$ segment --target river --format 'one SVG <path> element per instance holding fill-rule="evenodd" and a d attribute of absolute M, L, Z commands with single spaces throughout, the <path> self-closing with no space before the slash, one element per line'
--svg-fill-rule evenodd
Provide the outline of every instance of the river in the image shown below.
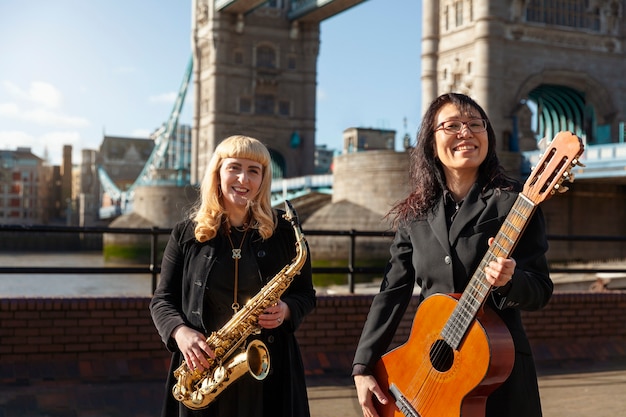
<path fill-rule="evenodd" d="M 0 297 L 5 298 L 34 297 L 139 297 L 152 296 L 152 278 L 150 274 L 81 274 L 0 274 Z M 76 253 L 5 253 L 0 253 L 0 266 L 5 267 L 106 267 L 101 253 L 84 252 Z"/>

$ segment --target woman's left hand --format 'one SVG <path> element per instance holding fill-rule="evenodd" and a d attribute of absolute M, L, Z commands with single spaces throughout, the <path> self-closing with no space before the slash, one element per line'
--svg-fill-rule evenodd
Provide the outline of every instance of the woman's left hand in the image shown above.
<path fill-rule="evenodd" d="M 289 319 L 290 315 L 290 311 L 288 305 L 281 300 L 280 299 L 277 303 L 269 307 L 259 316 L 258 321 L 259 324 L 262 328 L 271 329 L 279 327 L 284 321 Z"/>
<path fill-rule="evenodd" d="M 508 284 L 512 280 L 516 265 L 516 261 L 511 258 L 498 257 L 494 260 L 489 262 L 489 263 L 485 268 L 485 275 L 488 282 L 495 287 L 502 287 Z M 493 242 L 493 238 L 489 238 L 489 246 Z"/>

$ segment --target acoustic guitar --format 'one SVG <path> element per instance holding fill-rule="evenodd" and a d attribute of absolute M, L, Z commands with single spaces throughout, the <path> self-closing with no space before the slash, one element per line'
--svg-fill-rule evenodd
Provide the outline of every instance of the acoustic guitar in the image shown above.
<path fill-rule="evenodd" d="M 406 343 L 387 353 L 376 364 L 374 375 L 383 390 L 392 400 L 385 405 L 375 402 L 380 417 L 484 417 L 487 397 L 508 378 L 514 363 L 514 346 L 509 332 L 498 316 L 484 304 L 492 288 L 484 273 L 485 266 L 498 257 L 508 258 L 538 205 L 557 191 L 564 192 L 568 188 L 562 185 L 563 180 L 574 181 L 570 170 L 576 165 L 583 166 L 578 160 L 584 149 L 582 141 L 571 132 L 558 132 L 527 180 L 505 220 L 462 294 L 437 294 L 427 297 L 418 307 L 409 339 Z"/>

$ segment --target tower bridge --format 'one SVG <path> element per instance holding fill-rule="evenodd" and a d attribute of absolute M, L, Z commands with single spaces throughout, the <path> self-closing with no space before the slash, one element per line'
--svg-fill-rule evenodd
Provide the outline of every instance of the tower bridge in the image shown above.
<path fill-rule="evenodd" d="M 626 145 L 624 138 L 626 115 L 626 85 L 622 82 L 626 64 L 625 0 L 598 1 L 590 8 L 585 0 L 508 2 L 483 0 L 450 3 L 436 0 L 422 2 L 422 74 L 421 97 L 423 110 L 439 94 L 451 91 L 467 93 L 484 107 L 494 127 L 500 159 L 510 172 L 525 176 L 539 158 L 543 143 L 562 130 L 571 131 L 583 139 L 586 149 L 581 159 L 585 166 L 572 169 L 577 183 L 588 184 L 584 195 L 592 195 L 597 184 L 616 185 L 615 191 L 625 201 L 621 185 L 626 184 Z M 107 180 L 106 172 L 101 172 L 101 184 L 104 191 L 131 199 L 137 187 L 163 184 L 163 155 L 171 140 L 188 87 L 193 86 L 193 115 L 191 161 L 182 168 L 186 175 L 166 178 L 174 185 L 183 177 L 187 184 L 198 184 L 212 151 L 220 140 L 236 132 L 267 140 L 277 175 L 272 190 L 274 203 L 312 193 L 332 193 L 335 177 L 314 175 L 316 69 L 320 22 L 366 0 L 193 0 L 192 54 L 172 113 L 155 141 L 155 150 L 134 185 L 122 192 Z M 623 232 L 626 221 L 622 218 L 618 228 Z M 615 16 L 607 15 L 607 10 L 618 10 Z M 624 212 L 623 202 L 616 210 Z"/>

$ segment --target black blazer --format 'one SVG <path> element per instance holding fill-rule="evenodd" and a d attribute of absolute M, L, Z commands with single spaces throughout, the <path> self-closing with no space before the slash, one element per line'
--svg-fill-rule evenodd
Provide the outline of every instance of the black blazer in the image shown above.
<path fill-rule="evenodd" d="M 517 198 L 517 192 L 488 190 L 482 193 L 479 184 L 475 184 L 464 200 L 449 230 L 446 222 L 443 196 L 437 208 L 424 220 L 416 220 L 398 229 L 390 249 L 391 256 L 387 265 L 380 292 L 373 300 L 355 355 L 353 364 L 363 364 L 369 372 L 387 349 L 412 297 L 414 285 L 421 286 L 420 300 L 434 293 L 461 293 L 488 249 L 488 239 L 495 236 Z M 523 393 L 535 399 L 520 399 L 520 401 L 535 402 L 530 411 L 524 406 L 517 408 L 529 414 L 515 414 L 516 403 L 511 409 L 513 414 L 508 414 L 499 406 L 494 416 L 533 416 L 540 415 L 539 399 L 536 390 L 536 377 L 530 346 L 522 325 L 520 310 L 535 310 L 547 305 L 553 290 L 553 284 L 549 277 L 548 265 L 545 256 L 548 247 L 543 216 L 539 207 L 531 219 L 511 256 L 516 260 L 516 268 L 511 284 L 490 296 L 487 302 L 503 320 L 512 336 L 516 352 L 516 365 L 507 382 L 491 395 L 490 399 L 509 382 L 515 391 L 519 385 L 532 387 L 529 394 L 526 388 Z M 509 392 L 505 395 L 520 396 L 520 392 Z M 517 401 L 507 399 L 507 404 L 511 405 Z M 517 367 L 525 367 L 523 373 Z"/>
<path fill-rule="evenodd" d="M 166 395 L 163 415 L 171 416 L 188 415 L 188 410 L 177 402 L 170 393 L 175 380 L 172 373 L 181 364 L 183 357 L 170 333 L 179 325 L 185 324 L 207 335 L 216 329 L 207 328 L 203 322 L 203 305 L 207 278 L 211 272 L 217 250 L 222 245 L 228 245 L 228 241 L 219 234 L 209 241 L 200 244 L 194 237 L 194 222 L 187 220 L 174 226 L 163 256 L 160 279 L 150 304 L 150 311 L 156 327 L 167 349 L 173 352 L 170 371 L 168 375 Z M 283 416 L 300 415 L 308 417 L 309 413 L 303 363 L 294 333 L 306 315 L 315 308 L 316 298 L 312 282 L 310 255 L 304 266 L 281 298 L 290 308 L 290 319 L 277 329 L 263 330 L 260 336 L 270 350 L 271 374 L 263 381 L 264 407 L 272 407 L 263 415 Z M 283 212 L 279 210 L 277 227 L 274 234 L 267 240 L 262 240 L 256 229 L 250 239 L 262 279 L 265 283 L 272 278 L 286 265 L 291 263 L 295 256 L 295 237 L 292 226 L 282 217 Z"/>

